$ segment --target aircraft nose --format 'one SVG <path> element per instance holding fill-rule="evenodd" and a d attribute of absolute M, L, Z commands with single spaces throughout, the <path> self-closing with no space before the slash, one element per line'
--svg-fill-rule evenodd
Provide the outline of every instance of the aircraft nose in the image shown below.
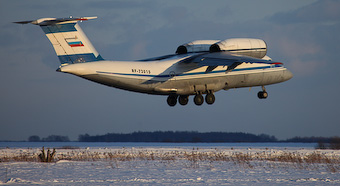
<path fill-rule="evenodd" d="M 293 77 L 293 73 L 287 69 L 288 70 L 284 71 L 284 78 L 286 81 L 292 78 Z"/>

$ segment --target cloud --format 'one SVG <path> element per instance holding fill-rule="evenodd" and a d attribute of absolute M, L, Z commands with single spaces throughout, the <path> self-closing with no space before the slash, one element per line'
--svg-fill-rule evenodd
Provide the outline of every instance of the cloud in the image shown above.
<path fill-rule="evenodd" d="M 114 10 L 125 9 L 129 9 L 138 8 L 144 5 L 143 2 L 131 1 L 127 1 L 123 0 L 113 1 L 105 0 L 103 1 L 91 1 L 83 3 L 81 6 L 94 8 L 98 9 L 103 10 L 109 9 L 110 11 Z"/>
<path fill-rule="evenodd" d="M 147 41 L 137 41 L 137 42 L 133 44 L 131 52 L 132 57 L 136 59 L 139 57 L 143 57 L 145 58 L 149 57 L 147 55 Z"/>
<path fill-rule="evenodd" d="M 328 0 L 326 1 L 319 1 L 292 11 L 278 13 L 266 18 L 267 22 L 267 31 L 265 31 L 265 36 L 271 45 L 270 51 L 274 50 L 275 54 L 281 59 L 285 60 L 290 68 L 294 71 L 297 76 L 312 76 L 320 72 L 323 69 L 330 67 L 326 65 L 334 65 L 334 53 L 340 50 L 338 43 L 340 42 L 340 37 L 335 37 L 340 31 L 340 2 Z"/>
<path fill-rule="evenodd" d="M 314 73 L 322 63 L 326 63 L 322 61 L 312 60 L 307 56 L 311 56 L 315 55 L 320 54 L 321 50 L 319 46 L 313 43 L 308 43 L 308 44 L 289 38 L 279 38 L 278 44 L 279 42 L 281 50 L 280 52 L 284 55 L 288 56 L 290 65 L 290 69 L 297 74 L 301 76 L 309 75 Z"/>
<path fill-rule="evenodd" d="M 316 2 L 301 8 L 297 10 L 286 12 L 278 13 L 268 19 L 271 21 L 282 24 L 303 23 L 310 23 L 314 24 L 319 23 L 325 24 L 334 23 L 339 23 L 340 19 L 340 1 L 334 0 L 324 0 L 320 1 L 320 0 Z"/>
<path fill-rule="evenodd" d="M 182 6 L 171 6 L 173 7 L 164 8 L 166 9 L 162 12 L 163 14 L 163 16 L 166 21 L 171 24 L 177 24 L 177 23 L 185 20 L 189 18 L 190 16 L 190 14 L 188 12 L 187 8 L 186 8 Z"/>

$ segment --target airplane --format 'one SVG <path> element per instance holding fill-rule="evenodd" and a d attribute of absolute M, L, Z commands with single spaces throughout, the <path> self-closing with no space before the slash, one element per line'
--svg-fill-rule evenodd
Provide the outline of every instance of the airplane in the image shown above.
<path fill-rule="evenodd" d="M 258 92 L 257 96 L 261 99 L 265 99 L 269 96 L 264 86 L 283 82 L 292 78 L 293 74 L 279 62 L 274 62 L 271 58 L 267 56 L 267 46 L 264 40 L 249 38 L 234 38 L 223 40 L 198 40 L 186 43 L 179 46 L 174 54 L 134 61 L 116 61 L 104 60 L 96 50 L 82 30 L 78 23 L 98 18 L 93 17 L 42 18 L 35 20 L 15 22 L 13 23 L 24 24 L 29 23 L 40 26 L 52 44 L 61 64 L 57 70 L 59 72 L 72 74 L 88 80 L 108 86 L 135 92 L 157 95 L 166 95 L 168 105 L 172 107 L 176 105 L 178 99 L 179 105 L 187 105 L 190 95 L 194 96 L 194 103 L 199 106 L 206 102 L 209 106 L 215 102 L 214 93 L 220 90 L 227 90 L 236 88 L 261 86 L 263 90 Z M 205 99 L 202 97 L 205 93 Z"/>

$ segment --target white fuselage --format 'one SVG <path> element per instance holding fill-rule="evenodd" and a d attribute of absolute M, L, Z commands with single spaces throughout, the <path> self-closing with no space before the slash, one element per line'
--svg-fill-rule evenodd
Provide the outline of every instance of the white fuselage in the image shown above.
<path fill-rule="evenodd" d="M 151 94 L 166 95 L 172 94 L 183 95 L 193 95 L 199 93 L 203 94 L 209 91 L 215 92 L 224 89 L 247 87 L 260 86 L 278 83 L 292 79 L 292 73 L 281 64 L 277 64 L 243 63 L 231 71 L 226 72 L 228 66 L 219 66 L 212 71 L 206 72 L 207 66 L 197 68 L 197 64 L 179 62 L 193 55 L 191 54 L 184 54 L 182 55 L 175 55 L 161 60 L 133 61 L 102 61 L 83 63 L 72 64 L 60 67 L 57 71 L 73 74 L 89 80 L 109 86 L 131 91 Z"/>

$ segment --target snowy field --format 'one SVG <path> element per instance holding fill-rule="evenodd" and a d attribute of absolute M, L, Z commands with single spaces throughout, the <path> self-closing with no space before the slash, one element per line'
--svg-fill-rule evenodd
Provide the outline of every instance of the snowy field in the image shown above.
<path fill-rule="evenodd" d="M 8 143 L 0 142 L 0 185 L 340 185 L 340 150 L 315 150 L 313 146 L 302 144 L 255 144 L 176 144 L 128 143 L 75 143 L 76 145 L 69 143 L 61 144 L 55 143 L 43 144 L 46 149 L 56 147 L 56 154 L 53 163 L 40 163 L 38 156 L 41 152 L 42 143 Z"/>

